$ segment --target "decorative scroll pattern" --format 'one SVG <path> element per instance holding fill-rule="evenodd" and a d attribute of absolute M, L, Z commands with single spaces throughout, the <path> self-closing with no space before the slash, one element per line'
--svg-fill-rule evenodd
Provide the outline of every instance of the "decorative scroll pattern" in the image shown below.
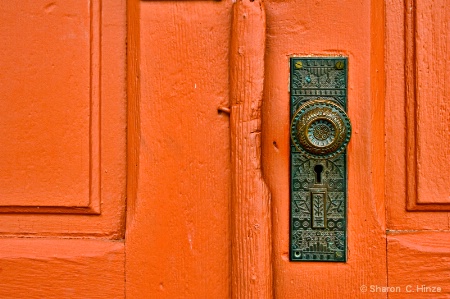
<path fill-rule="evenodd" d="M 330 158 L 313 158 L 309 157 L 297 149 L 294 144 L 291 144 L 291 209 L 290 260 L 295 261 L 346 261 L 346 152 Z M 330 58 L 291 58 L 291 119 L 302 104 L 310 100 L 323 99 L 332 101 L 346 110 L 347 100 L 347 84 L 346 79 L 347 59 L 342 57 Z M 325 126 L 313 133 L 322 139 L 333 133 Z"/>

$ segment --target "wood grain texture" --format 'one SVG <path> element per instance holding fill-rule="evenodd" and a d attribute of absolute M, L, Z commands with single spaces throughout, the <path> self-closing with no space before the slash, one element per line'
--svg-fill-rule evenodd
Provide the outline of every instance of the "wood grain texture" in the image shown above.
<path fill-rule="evenodd" d="M 127 204 L 128 216 L 132 217 L 134 214 L 138 184 L 137 177 L 138 179 L 140 140 L 140 79 L 139 81 L 140 73 L 140 20 L 139 16 L 140 0 L 127 0 Z"/>
<path fill-rule="evenodd" d="M 263 179 L 261 168 L 261 111 L 264 82 L 264 63 L 266 24 L 264 7 L 262 1 L 239 0 L 234 4 L 230 56 L 231 144 L 232 186 L 231 210 L 232 220 L 232 259 L 231 263 L 232 287 L 232 298 L 273 298 L 272 279 L 271 246 L 271 216 L 270 193 Z"/>
<path fill-rule="evenodd" d="M 371 164 L 370 169 L 374 188 L 372 189 L 374 202 L 377 215 L 380 215 L 379 224 L 385 232 L 386 227 L 386 208 L 385 191 L 386 187 L 385 172 L 386 168 L 385 161 L 382 157 L 385 152 L 385 122 L 377 120 L 384 118 L 386 106 L 385 104 L 386 88 L 386 68 L 385 63 L 379 63 L 385 60 L 385 49 L 386 35 L 385 30 L 386 22 L 384 0 L 370 0 L 371 10 L 370 33 L 370 86 L 371 106 L 372 106 L 370 119 L 375 122 L 371 127 L 371 135 L 373 139 L 371 143 L 371 152 L 375 156 L 371 160 Z"/>
<path fill-rule="evenodd" d="M 448 8 L 439 1 L 408 1 L 390 1 L 386 2 L 386 79 L 386 190 L 388 239 L 388 275 L 389 285 L 398 289 L 394 292 L 389 293 L 389 298 L 448 298 L 450 290 L 448 281 L 449 273 L 449 217 L 447 200 L 448 192 L 448 169 L 442 166 L 448 163 L 448 123 L 448 103 L 446 96 L 448 89 L 445 83 L 447 65 L 439 62 L 449 55 L 448 46 L 448 33 L 444 29 L 449 21 Z M 441 292 L 432 292 L 438 288 L 441 288 Z"/>
<path fill-rule="evenodd" d="M 274 298 L 369 298 L 359 290 L 363 284 L 387 285 L 383 164 L 384 154 L 384 76 L 383 71 L 384 1 L 305 1 L 300 6 L 298 1 L 266 1 L 267 28 L 265 84 L 262 133 L 263 171 L 272 194 L 274 286 Z M 289 114 L 289 59 L 291 55 L 348 56 L 348 114 L 352 124 L 352 135 L 348 148 L 348 261 L 344 263 L 312 262 L 289 262 L 289 255 Z M 370 294 L 370 298 L 386 298 L 386 294 Z"/>
<path fill-rule="evenodd" d="M 41 0 L 32 2 L 14 1 L 0 3 L 2 32 L 5 41 L 0 48 L 1 57 L 4 68 L 0 85 L 2 114 L 0 124 L 1 139 L 0 210 L 0 234 L 5 235 L 76 236 L 87 235 L 122 239 L 124 231 L 126 171 L 126 1 L 103 2 L 99 1 L 67 1 L 59 2 Z"/>
<path fill-rule="evenodd" d="M 104 240 L 48 239 L 0 239 L 0 271 L 1 275 L 0 284 L 0 298 L 46 298 L 50 299 L 71 298 L 105 298 L 124 298 L 124 243 L 120 242 Z"/>
<path fill-rule="evenodd" d="M 229 106 L 228 67 L 228 47 L 230 43 L 231 17 L 231 3 L 226 1 L 219 2 L 205 1 L 129 1 L 129 31 L 131 42 L 138 45 L 138 52 L 132 52 L 130 88 L 140 87 L 132 93 L 130 112 L 132 120 L 129 131 L 135 137 L 128 145 L 135 156 L 132 161 L 139 163 L 137 168 L 130 164 L 130 173 L 136 172 L 136 179 L 129 179 L 126 244 L 127 268 L 126 278 L 127 288 L 127 298 L 230 298 L 230 199 L 231 179 L 229 115 L 218 112 L 218 106 Z"/>
<path fill-rule="evenodd" d="M 411 28 L 414 24 L 412 16 L 415 12 L 411 1 L 398 2 L 389 0 L 386 4 L 386 115 L 385 119 L 386 135 L 386 198 L 388 229 L 393 230 L 449 230 L 449 214 L 445 212 L 439 212 L 434 203 L 426 205 L 434 211 L 426 212 L 415 211 L 410 213 L 406 211 L 408 203 L 411 210 L 416 204 L 416 193 L 418 185 L 416 185 L 416 163 L 431 163 L 436 171 L 435 176 L 439 179 L 442 173 L 440 165 L 448 164 L 448 160 L 443 159 L 444 156 L 437 154 L 448 148 L 442 145 L 436 155 L 427 157 L 422 155 L 422 160 L 417 160 L 416 151 L 419 147 L 435 146 L 418 140 L 414 141 L 416 137 L 415 129 L 431 135 L 427 138 L 445 139 L 445 135 L 439 134 L 434 130 L 427 131 L 427 127 L 423 126 L 426 122 L 417 123 L 415 112 L 417 104 L 415 91 L 419 86 L 415 75 L 416 67 L 413 44 L 415 46 L 414 35 L 415 29 Z M 423 98 L 420 110 L 426 105 L 435 105 L 431 99 L 428 104 Z M 427 195 L 433 201 L 433 191 Z M 432 71 L 430 68 L 430 72 L 439 72 L 438 68 Z M 427 89 L 421 86 L 421 93 Z M 444 182 L 443 187 L 448 187 L 448 183 Z M 439 121 L 445 121 L 445 117 L 441 117 Z M 425 1 L 430 5 L 434 1 Z M 432 27 L 428 34 L 433 34 Z M 438 88 L 442 93 L 445 89 Z M 428 117 L 433 117 L 431 112 Z M 434 20 L 432 18 L 426 22 Z M 435 164 L 439 160 L 439 164 Z"/>
<path fill-rule="evenodd" d="M 399 291 L 389 293 L 389 298 L 449 298 L 450 294 L 450 282 L 448 278 L 450 277 L 450 232 L 416 232 L 414 233 L 404 233 L 388 235 L 388 274 L 389 286 L 397 287 Z M 438 293 L 438 287 L 442 290 Z"/>

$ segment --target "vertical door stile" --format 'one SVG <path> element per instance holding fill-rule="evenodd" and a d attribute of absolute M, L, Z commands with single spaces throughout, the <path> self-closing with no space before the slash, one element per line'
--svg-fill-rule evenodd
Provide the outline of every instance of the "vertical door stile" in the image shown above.
<path fill-rule="evenodd" d="M 240 0 L 234 3 L 230 55 L 230 70 L 231 128 L 232 189 L 231 215 L 232 235 L 232 247 L 231 286 L 232 298 L 273 298 L 272 282 L 271 237 L 271 216 L 270 193 L 264 181 L 261 166 L 261 111 L 264 81 L 265 26 L 266 24 L 264 8 L 261 0 Z"/>
<path fill-rule="evenodd" d="M 140 111 L 139 107 L 140 101 L 140 77 L 139 70 L 140 60 L 139 56 L 140 52 L 140 43 L 139 39 L 140 33 L 139 13 L 140 4 L 138 0 L 127 0 L 127 77 L 127 155 L 127 218 L 127 225 L 131 225 L 131 220 L 129 216 L 133 216 L 134 214 L 137 186 L 138 169 L 139 165 L 140 135 Z"/>

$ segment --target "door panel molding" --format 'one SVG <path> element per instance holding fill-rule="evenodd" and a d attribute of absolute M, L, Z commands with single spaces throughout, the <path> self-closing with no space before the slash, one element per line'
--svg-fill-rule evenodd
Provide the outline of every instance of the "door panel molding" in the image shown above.
<path fill-rule="evenodd" d="M 424 120 L 424 116 L 427 112 L 432 118 L 435 101 L 430 100 L 435 96 L 431 90 L 424 86 L 430 84 L 425 74 L 418 69 L 418 60 L 425 59 L 423 51 L 417 52 L 416 48 L 426 42 L 424 33 L 417 33 L 418 20 L 414 16 L 419 14 L 414 0 L 405 0 L 401 2 L 389 0 L 385 3 L 386 13 L 386 56 L 385 60 L 386 70 L 386 94 L 385 125 L 386 160 L 385 164 L 387 225 L 387 230 L 449 230 L 449 215 L 446 211 L 450 206 L 442 200 L 435 200 L 433 192 L 442 192 L 424 185 L 435 177 L 439 180 L 447 170 L 440 173 L 437 167 L 434 174 L 431 178 L 429 171 L 419 174 L 418 164 L 433 163 L 434 167 L 448 165 L 448 159 L 444 161 L 444 156 L 431 155 L 429 141 L 433 140 L 437 141 L 441 138 L 433 128 L 429 127 L 433 119 Z M 426 8 L 420 6 L 426 16 L 430 7 Z M 436 69 L 439 64 L 429 64 L 430 68 Z M 424 132 L 429 135 L 430 140 L 423 139 Z M 431 18 L 420 26 L 428 25 L 433 19 Z M 444 142 L 438 146 L 445 150 Z M 430 27 L 430 34 L 434 31 Z M 443 185 L 448 187 L 448 182 Z"/>
<path fill-rule="evenodd" d="M 450 177 L 450 168 L 446 167 L 450 158 L 450 153 L 447 146 L 450 142 L 450 133 L 448 129 L 450 106 L 448 99 L 450 89 L 445 82 L 450 78 L 446 61 L 450 60 L 450 43 L 448 39 L 448 25 L 450 21 L 450 10 L 444 8 L 445 1 L 427 1 L 407 0 L 405 8 L 405 47 L 406 59 L 405 68 L 407 143 L 407 209 L 411 211 L 432 211 L 441 210 L 450 211 L 450 188 L 448 184 L 448 177 Z"/>
<path fill-rule="evenodd" d="M 3 166 L 0 202 L 0 213 L 33 213 L 100 214 L 100 78 L 101 64 L 100 60 L 101 14 L 101 5 L 99 0 L 94 0 L 81 5 L 68 2 L 64 4 L 44 6 L 46 14 L 40 15 L 41 5 L 27 5 L 21 10 L 12 12 L 5 10 L 5 17 L 18 19 L 26 29 L 17 35 L 9 35 L 9 42 L 2 47 L 2 53 L 17 56 L 20 60 L 9 67 L 11 63 L 6 62 L 8 77 L 1 81 L 11 83 L 2 87 L 3 95 L 13 103 L 14 110 L 3 118 L 4 137 L 3 148 L 5 158 L 1 161 Z M 28 30 L 47 31 L 47 40 L 36 32 Z M 22 20 L 27 13 L 40 16 Z M 16 82 L 22 86 L 19 92 L 15 89 Z M 28 59 L 33 61 L 34 67 L 28 67 Z M 71 59 L 75 60 L 73 64 L 67 63 Z M 34 39 L 27 37 L 33 35 Z"/>
<path fill-rule="evenodd" d="M 6 75 L 0 86 L 7 109 L 3 110 L 1 127 L 4 140 L 9 147 L 2 146 L 5 153 L 1 158 L 3 177 L 0 189 L 0 235 L 31 235 L 46 236 L 53 235 L 80 236 L 84 235 L 120 238 L 124 231 L 126 172 L 126 69 L 126 52 L 125 3 L 103 3 L 99 0 L 57 2 L 41 1 L 26 4 L 17 9 L 17 5 L 5 2 L 3 22 L 8 23 L 6 34 L 8 41 L 0 49 L 5 61 Z"/>

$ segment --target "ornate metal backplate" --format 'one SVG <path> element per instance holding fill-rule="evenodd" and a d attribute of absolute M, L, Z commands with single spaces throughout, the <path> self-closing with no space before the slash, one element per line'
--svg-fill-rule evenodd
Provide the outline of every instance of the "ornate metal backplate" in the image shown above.
<path fill-rule="evenodd" d="M 324 58 L 308 57 L 294 57 L 290 59 L 291 155 L 291 172 L 290 229 L 290 261 L 338 261 L 345 262 L 347 249 L 346 216 L 347 198 L 346 147 L 350 139 L 351 131 L 350 122 L 345 112 L 347 107 L 347 58 L 341 57 L 328 57 Z"/>

